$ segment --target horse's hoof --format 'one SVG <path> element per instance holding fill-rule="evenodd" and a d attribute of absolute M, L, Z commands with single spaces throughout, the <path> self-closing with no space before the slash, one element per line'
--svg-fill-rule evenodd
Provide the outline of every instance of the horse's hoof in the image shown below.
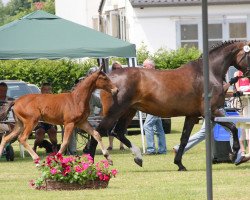
<path fill-rule="evenodd" d="M 112 165 L 113 167 L 113 161 L 112 160 L 108 160 L 109 165 Z"/>
<path fill-rule="evenodd" d="M 237 154 L 233 153 L 229 153 L 229 159 L 230 159 L 232 163 L 234 163 L 237 157 Z"/>
<path fill-rule="evenodd" d="M 138 158 L 134 158 L 134 162 L 141 167 L 142 167 L 143 161 L 142 159 Z"/>
<path fill-rule="evenodd" d="M 187 170 L 184 166 L 183 168 L 179 168 L 178 171 L 187 171 Z"/>

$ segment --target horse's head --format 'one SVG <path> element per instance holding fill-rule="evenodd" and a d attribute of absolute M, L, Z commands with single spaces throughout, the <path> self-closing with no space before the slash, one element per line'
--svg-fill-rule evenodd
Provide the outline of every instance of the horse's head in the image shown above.
<path fill-rule="evenodd" d="M 250 41 L 246 42 L 240 42 L 238 46 L 238 49 L 235 50 L 236 52 L 235 66 L 238 70 L 242 71 L 244 76 L 250 78 Z"/>
<path fill-rule="evenodd" d="M 105 90 L 105 91 L 109 92 L 113 95 L 116 95 L 118 93 L 118 89 L 111 81 L 105 73 L 100 70 L 96 71 L 98 72 L 95 72 L 97 77 L 96 82 L 96 88 Z"/>

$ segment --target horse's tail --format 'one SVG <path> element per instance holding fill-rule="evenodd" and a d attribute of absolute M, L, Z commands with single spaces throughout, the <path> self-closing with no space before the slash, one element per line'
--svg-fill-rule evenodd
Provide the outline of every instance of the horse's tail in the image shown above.
<path fill-rule="evenodd" d="M 4 104 L 5 105 L 1 107 L 0 114 L 0 121 L 3 121 L 7 119 L 7 116 L 10 110 L 14 104 L 16 102 L 12 101 L 8 101 L 8 102 Z"/>

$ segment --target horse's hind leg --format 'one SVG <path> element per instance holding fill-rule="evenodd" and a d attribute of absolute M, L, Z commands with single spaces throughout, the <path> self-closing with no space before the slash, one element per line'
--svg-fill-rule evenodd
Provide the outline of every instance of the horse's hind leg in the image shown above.
<path fill-rule="evenodd" d="M 182 161 L 182 156 L 185 148 L 189 139 L 190 135 L 195 123 L 197 122 L 198 118 L 199 117 L 186 117 L 185 120 L 183 129 L 182 134 L 180 141 L 181 142 L 180 145 L 179 149 L 174 159 L 174 163 L 179 167 L 178 171 L 186 171 L 186 168 L 183 166 Z"/>
<path fill-rule="evenodd" d="M 84 130 L 89 134 L 97 141 L 101 148 L 102 152 L 104 156 L 112 166 L 113 162 L 111 159 L 109 154 L 102 141 L 102 139 L 99 133 L 95 130 L 94 129 L 89 123 L 90 122 L 86 121 L 82 123 L 83 124 L 78 125 L 78 127 Z"/>
<path fill-rule="evenodd" d="M 20 122 L 17 122 L 16 121 L 15 126 L 11 133 L 7 135 L 4 135 L 2 138 L 2 140 L 0 146 L 0 158 L 3 152 L 3 150 L 7 143 L 14 139 L 15 138 L 20 134 L 22 127 L 21 123 Z"/>
<path fill-rule="evenodd" d="M 27 141 L 28 138 L 34 128 L 37 123 L 38 122 L 32 122 L 30 119 L 28 123 L 24 123 L 24 130 L 22 134 L 20 136 L 19 134 L 18 140 L 24 147 L 29 153 L 34 161 L 37 162 L 39 162 L 39 157 L 34 151 Z"/>

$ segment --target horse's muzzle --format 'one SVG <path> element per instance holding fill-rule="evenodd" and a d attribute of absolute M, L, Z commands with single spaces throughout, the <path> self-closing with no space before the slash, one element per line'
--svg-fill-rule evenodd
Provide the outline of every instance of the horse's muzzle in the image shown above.
<path fill-rule="evenodd" d="M 119 90 L 116 86 L 115 88 L 111 89 L 111 92 L 112 96 L 118 95 L 117 94 Z"/>

